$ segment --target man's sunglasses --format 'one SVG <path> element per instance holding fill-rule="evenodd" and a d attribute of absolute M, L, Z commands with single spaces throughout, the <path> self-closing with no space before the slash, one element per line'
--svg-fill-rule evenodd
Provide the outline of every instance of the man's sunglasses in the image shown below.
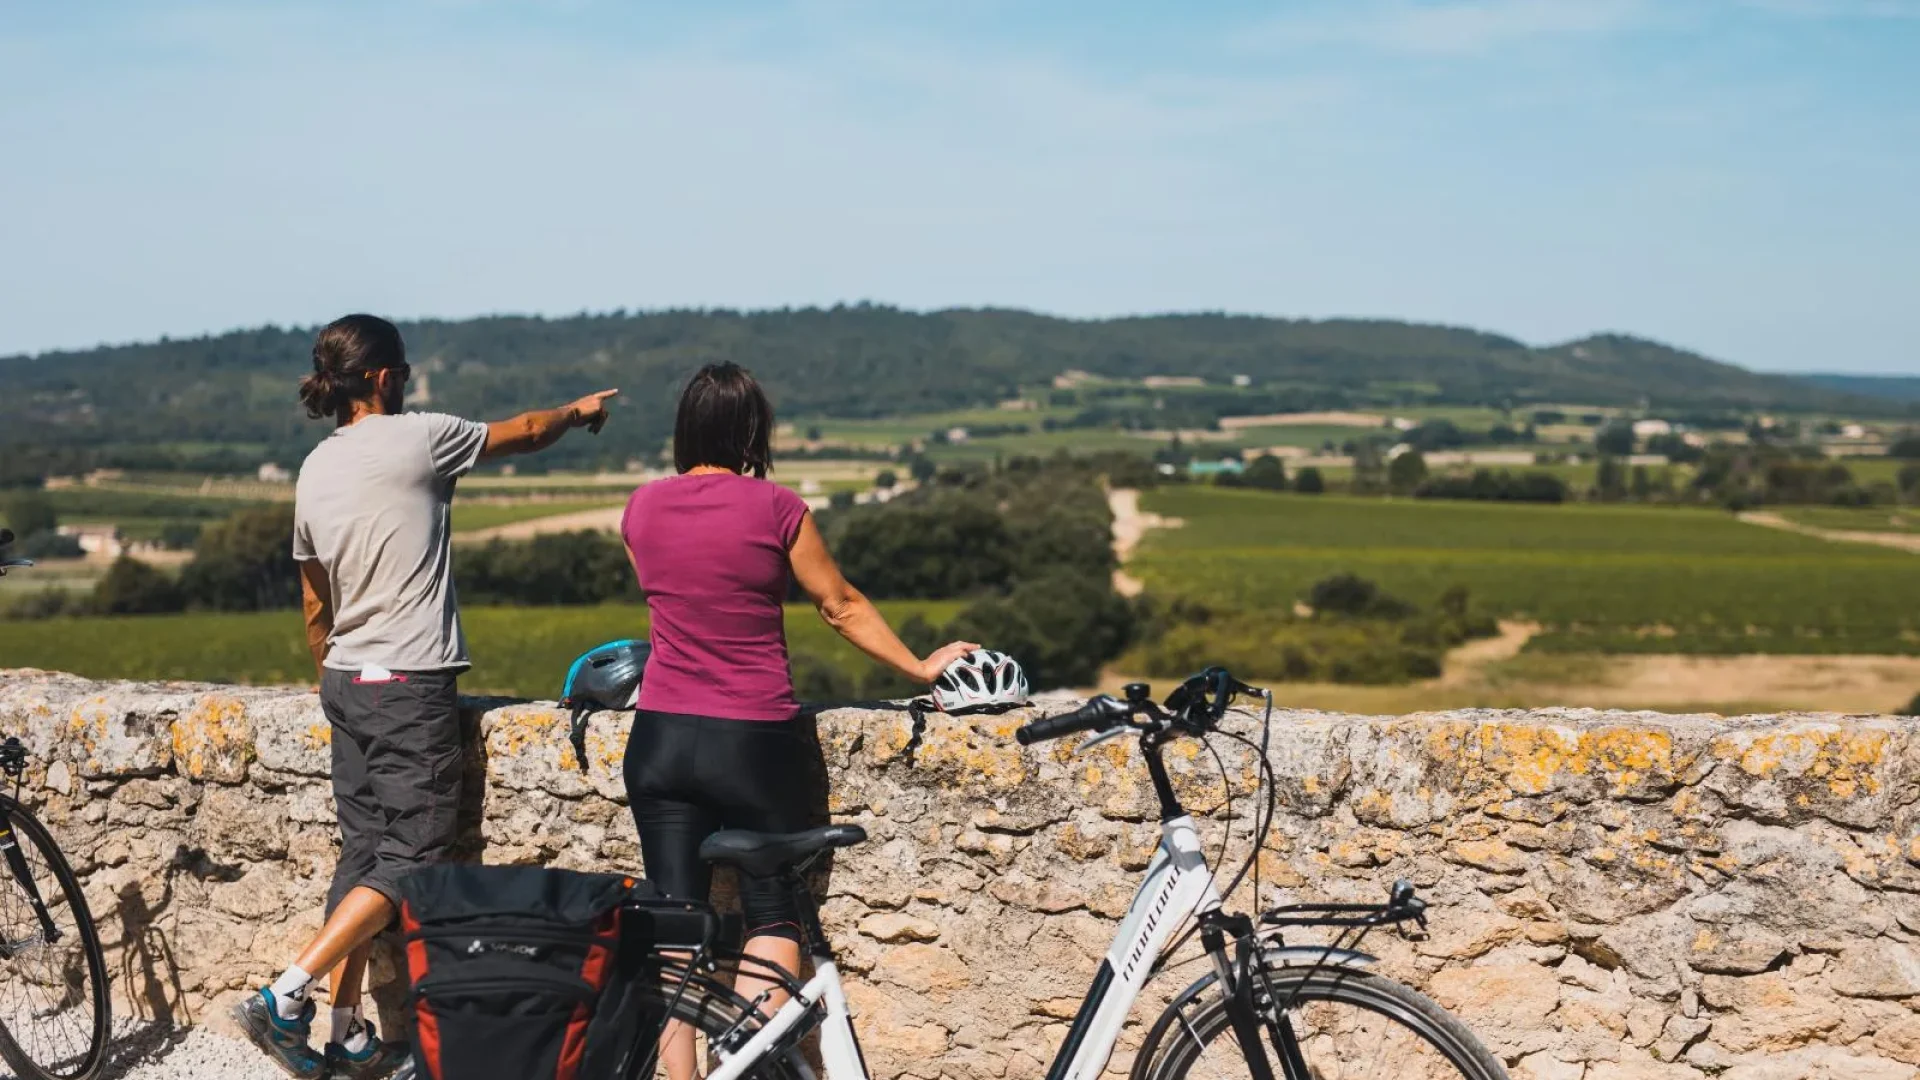
<path fill-rule="evenodd" d="M 393 367 L 373 369 L 363 373 L 363 379 L 370 380 L 375 379 L 381 372 L 393 372 L 397 374 L 401 383 L 406 384 L 410 379 L 410 365 L 402 364 Z"/>

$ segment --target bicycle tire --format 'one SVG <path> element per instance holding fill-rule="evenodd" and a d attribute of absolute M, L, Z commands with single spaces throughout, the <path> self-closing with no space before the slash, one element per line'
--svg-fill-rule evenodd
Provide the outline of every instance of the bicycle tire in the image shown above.
<path fill-rule="evenodd" d="M 702 975 L 695 975 L 682 992 L 679 988 L 679 971 L 674 971 L 664 979 L 638 988 L 639 1002 L 649 1015 L 689 1023 L 708 1043 L 737 1027 L 749 1004 L 725 985 Z M 797 1051 L 790 1050 L 766 1058 L 747 1071 L 744 1076 L 758 1080 L 812 1080 L 813 1072 Z M 665 1069 L 656 1067 L 653 1072 L 632 1072 L 627 1075 L 642 1080 L 650 1076 L 665 1077 Z M 644 1033 L 644 1038 L 651 1039 L 658 1035 L 658 1030 Z M 699 1055 L 702 1061 L 709 1060 L 710 1051 Z M 709 1070 L 696 1068 L 700 1076 Z M 608 1080 L 627 1080 L 623 1077 Z"/>
<path fill-rule="evenodd" d="M 82 988 L 94 1011 L 85 1048 L 70 1048 L 63 1058 L 46 1063 L 38 1060 L 44 1050 L 35 1039 L 31 1052 L 0 1015 L 0 1057 L 24 1080 L 95 1080 L 105 1062 L 111 1025 L 110 989 L 105 959 L 95 925 L 82 890 L 70 866 L 48 830 L 32 813 L 11 798 L 0 797 L 0 808 L 23 844 L 36 848 L 60 893 L 56 896 L 48 894 L 45 882 L 35 881 L 45 903 L 57 913 L 63 906 L 68 911 L 81 947 L 87 984 Z M 0 889 L 18 889 L 18 885 L 4 864 L 0 864 Z M 0 939 L 16 938 L 15 928 L 0 923 Z M 0 907 L 0 921 L 14 907 Z M 17 910 L 28 911 L 23 899 Z"/>
<path fill-rule="evenodd" d="M 1410 1032 L 1452 1071 L 1431 1071 L 1427 1076 L 1479 1080 L 1509 1080 L 1505 1068 L 1466 1026 L 1426 996 L 1402 984 L 1373 973 L 1351 968 L 1270 967 L 1267 972 L 1274 1000 L 1291 1003 L 1288 1015 L 1297 1018 L 1314 1005 L 1346 1005 Z M 1194 1080 L 1193 1069 L 1207 1049 L 1225 1035 L 1228 1041 L 1218 1049 L 1220 1062 L 1232 1061 L 1245 1071 L 1247 1064 L 1237 1041 L 1233 1039 L 1223 994 L 1197 994 L 1190 992 L 1174 1002 L 1153 1029 L 1134 1074 L 1134 1080 Z M 1311 1075 L 1366 1076 L 1348 1069 L 1348 1062 L 1329 1049 L 1327 1057 L 1308 1056 Z M 1409 1077 L 1403 1062 L 1378 1076 Z M 1338 1068 L 1329 1074 L 1316 1064 L 1320 1061 L 1338 1061 Z M 1216 1071 L 1229 1075 L 1248 1075 L 1243 1071 L 1203 1069 L 1202 1078 Z M 1263 992 L 1255 1005 L 1264 1012 L 1272 1002 Z M 1278 1063 L 1270 1063 L 1277 1080 L 1285 1075 Z M 1316 1032 L 1310 1029 L 1302 1037 L 1310 1045 Z M 1357 1045 L 1380 1047 L 1377 1039 Z M 1170 1036 L 1163 1047 L 1156 1042 Z"/>

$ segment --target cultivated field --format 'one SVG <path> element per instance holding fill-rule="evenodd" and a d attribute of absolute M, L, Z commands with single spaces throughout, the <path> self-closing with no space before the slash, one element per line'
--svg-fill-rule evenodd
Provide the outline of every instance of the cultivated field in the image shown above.
<path fill-rule="evenodd" d="M 204 613 L 142 617 L 108 617 L 0 623 L 0 668 L 34 667 L 104 678 L 196 680 L 258 684 L 311 684 L 314 676 L 298 611 L 238 614 Z M 569 663 L 580 653 L 607 640 L 646 636 L 648 621 L 644 605 L 611 605 L 594 607 L 468 607 L 462 615 L 475 665 L 462 682 L 465 691 L 552 699 L 557 694 Z M 872 663 L 838 638 L 808 605 L 791 605 L 787 610 L 788 637 L 793 653 L 817 656 L 852 671 L 868 669 Z M 880 605 L 894 624 L 916 613 L 938 626 L 950 620 L 962 605 L 942 602 L 891 602 Z"/>
<path fill-rule="evenodd" d="M 1313 581 L 1344 570 L 1357 573 L 1417 602 L 1430 602 L 1451 586 L 1464 584 L 1482 609 L 1539 623 L 1542 631 L 1527 644 L 1530 652 L 1702 654 L 1920 654 L 1920 560 L 1909 553 L 1761 528 L 1711 510 L 1583 505 L 1544 506 L 1300 496 L 1170 487 L 1144 495 L 1143 510 L 1186 521 L 1183 528 L 1151 532 L 1128 569 L 1155 592 L 1184 594 L 1219 605 L 1293 605 Z"/>

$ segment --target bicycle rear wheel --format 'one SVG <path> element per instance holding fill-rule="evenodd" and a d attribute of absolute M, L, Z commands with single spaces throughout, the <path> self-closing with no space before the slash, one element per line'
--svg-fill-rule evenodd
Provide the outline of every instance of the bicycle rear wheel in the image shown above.
<path fill-rule="evenodd" d="M 683 991 L 679 988 L 680 970 L 674 969 L 663 981 L 646 985 L 638 1002 L 649 1016 L 662 1017 L 692 1026 L 696 1034 L 695 1076 L 706 1077 L 718 1063 L 712 1046 L 739 1026 L 748 1037 L 759 1026 L 757 1021 L 739 1022 L 748 1005 L 725 985 L 702 976 L 693 977 Z M 744 1076 L 753 1080 L 812 1080 L 814 1074 L 797 1051 L 789 1051 L 768 1056 L 747 1070 Z M 622 1080 L 666 1080 L 669 1073 L 653 1052 L 659 1031 L 645 1032 L 646 1043 Z"/>
<path fill-rule="evenodd" d="M 8 842 L 3 828 L 10 823 L 17 856 L 0 862 L 0 1058 L 24 1080 L 93 1080 L 104 1062 L 111 1021 L 107 970 L 97 931 L 77 879 L 46 828 L 14 800 L 0 796 L 0 848 Z M 20 880 L 16 862 L 47 909 L 58 940 L 49 940 L 46 926 L 32 906 L 27 883 Z"/>
<path fill-rule="evenodd" d="M 1275 1080 L 1509 1080 L 1504 1069 L 1471 1032 L 1426 996 L 1381 976 L 1350 969 L 1277 969 L 1269 969 L 1273 995 L 1257 994 L 1256 1006 L 1262 1016 L 1261 1049 Z M 1253 1074 L 1232 1029 L 1222 994 L 1212 993 L 1178 1002 L 1161 1026 L 1168 1040 L 1139 1075 L 1152 1080 L 1238 1080 Z M 1274 1004 L 1292 1002 L 1279 1019 L 1289 1025 L 1307 1070 L 1304 1078 L 1288 1071 L 1274 1045 L 1272 1026 Z"/>

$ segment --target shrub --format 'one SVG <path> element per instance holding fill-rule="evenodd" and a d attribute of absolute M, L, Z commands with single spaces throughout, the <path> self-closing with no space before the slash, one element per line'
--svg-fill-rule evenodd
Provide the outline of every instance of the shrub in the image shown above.
<path fill-rule="evenodd" d="M 1917 694 L 1907 705 L 1900 715 L 1915 716 L 1920 718 L 1920 694 Z"/>
<path fill-rule="evenodd" d="M 197 545 L 203 531 L 203 525 L 197 521 L 169 522 L 160 529 L 159 542 L 162 547 L 171 550 L 191 550 Z"/>
<path fill-rule="evenodd" d="M 874 598 L 949 598 L 1005 588 L 1012 575 L 1012 543 L 1006 519 L 989 502 L 942 491 L 920 500 L 897 499 L 889 503 L 833 512 L 825 523 L 830 545 L 848 579 Z"/>
<path fill-rule="evenodd" d="M 1392 459 L 1388 466 L 1387 478 L 1389 487 L 1396 493 L 1406 494 L 1414 492 L 1427 477 L 1428 469 L 1424 457 L 1418 449 L 1403 452 Z"/>
<path fill-rule="evenodd" d="M 165 573 L 145 563 L 127 556 L 121 556 L 112 564 L 107 573 L 95 586 L 91 599 L 91 608 L 101 614 L 130 615 L 156 614 L 181 611 L 185 605 L 180 587 Z"/>
<path fill-rule="evenodd" d="M 1253 460 L 1246 468 L 1240 479 L 1244 486 L 1261 490 L 1280 491 L 1286 489 L 1286 475 L 1284 463 L 1277 457 L 1271 454 L 1263 454 Z"/>
<path fill-rule="evenodd" d="M 293 508 L 288 502 L 243 510 L 203 531 L 193 560 L 182 570 L 179 585 L 187 607 L 233 611 L 264 610 L 297 606 L 300 598 L 299 570 L 292 556 Z"/>
<path fill-rule="evenodd" d="M 1372 684 L 1396 683 L 1439 675 L 1446 650 L 1468 640 L 1498 632 L 1492 617 L 1472 612 L 1468 591 L 1461 585 L 1446 590 L 1431 614 L 1380 591 L 1370 581 L 1344 573 L 1315 584 L 1316 616 L 1305 620 L 1282 608 L 1221 612 L 1187 600 L 1149 604 L 1140 621 L 1140 643 L 1121 659 L 1123 669 L 1155 676 L 1177 676 L 1218 662 L 1244 678 Z"/>
<path fill-rule="evenodd" d="M 1405 432 L 1400 440 L 1417 451 L 1433 451 L 1450 449 L 1466 445 L 1469 440 L 1467 434 L 1449 419 L 1435 419 L 1419 425 Z"/>
<path fill-rule="evenodd" d="M 22 542 L 43 533 L 53 533 L 58 526 L 58 518 L 51 500 L 37 490 L 26 490 L 13 495 L 0 504 L 0 519 Z"/>
<path fill-rule="evenodd" d="M 1325 483 L 1321 473 L 1317 467 L 1308 466 L 1302 468 L 1297 475 L 1294 486 L 1295 491 L 1302 494 L 1322 494 L 1325 490 Z"/>
<path fill-rule="evenodd" d="M 42 588 L 23 592 L 0 608 L 0 619 L 17 620 L 31 620 L 53 618 L 65 615 L 82 615 L 88 612 L 90 599 L 87 595 L 59 588 Z"/>
<path fill-rule="evenodd" d="M 976 641 L 1017 658 L 1035 688 L 1078 687 L 1094 684 L 1102 667 L 1125 649 L 1133 635 L 1134 611 L 1126 601 L 1113 593 L 1106 581 L 1061 573 L 1022 583 L 1006 596 L 984 599 L 965 609 L 948 629 L 948 638 Z"/>
<path fill-rule="evenodd" d="M 1595 436 L 1595 447 L 1603 455 L 1626 457 L 1634 452 L 1636 441 L 1632 425 L 1627 423 L 1614 423 L 1600 430 Z"/>
<path fill-rule="evenodd" d="M 42 531 L 26 535 L 19 541 L 16 553 L 22 557 L 35 560 L 79 558 L 85 554 L 77 538 L 49 531 Z"/>
<path fill-rule="evenodd" d="M 1371 581 L 1350 573 L 1342 573 L 1320 580 L 1310 588 L 1307 602 L 1316 615 L 1343 616 L 1362 618 L 1403 618 L 1417 610 L 1406 601 L 1383 592 Z"/>
<path fill-rule="evenodd" d="M 457 589 L 462 603 L 528 605 L 558 605 L 591 604 L 639 596 L 632 570 L 620 541 L 604 533 L 580 531 L 540 535 L 519 543 L 495 540 L 482 546 L 456 548 L 454 566 Z"/>

